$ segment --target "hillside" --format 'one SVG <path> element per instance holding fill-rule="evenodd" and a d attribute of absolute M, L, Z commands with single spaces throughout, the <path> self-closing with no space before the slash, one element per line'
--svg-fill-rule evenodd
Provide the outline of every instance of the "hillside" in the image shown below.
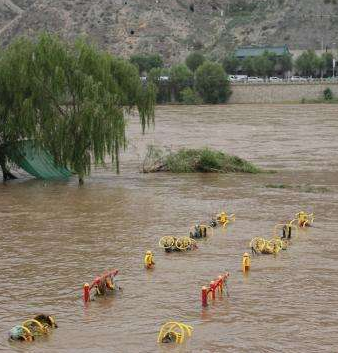
<path fill-rule="evenodd" d="M 0 0 L 0 41 L 4 46 L 17 36 L 25 34 L 30 36 L 42 30 L 57 32 L 68 38 L 72 38 L 80 34 L 85 34 L 94 39 L 100 46 L 120 55 L 127 56 L 135 52 L 160 52 L 168 62 L 178 61 L 185 57 L 188 51 L 199 48 L 216 57 L 222 57 L 225 52 L 239 45 L 286 44 L 295 49 L 315 48 L 320 49 L 322 45 L 332 47 L 338 36 L 338 0 L 332 0 L 90 0 Z"/>

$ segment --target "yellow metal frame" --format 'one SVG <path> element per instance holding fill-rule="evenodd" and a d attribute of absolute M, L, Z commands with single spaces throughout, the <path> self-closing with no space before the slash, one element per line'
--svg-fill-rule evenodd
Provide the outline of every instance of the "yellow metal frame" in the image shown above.
<path fill-rule="evenodd" d="M 163 236 L 159 241 L 159 246 L 162 248 L 166 249 L 172 247 L 174 244 L 175 246 L 175 238 L 171 236 Z"/>
<path fill-rule="evenodd" d="M 29 326 L 31 324 L 32 326 L 36 326 L 38 328 L 39 332 L 43 334 L 47 334 L 48 333 L 48 329 L 37 320 L 33 319 L 28 319 L 22 323 L 22 326 L 25 327 Z"/>
<path fill-rule="evenodd" d="M 31 331 L 26 327 L 24 325 L 20 325 L 21 328 L 26 332 L 27 336 L 24 336 L 25 341 L 32 341 L 33 339 L 33 335 Z"/>
<path fill-rule="evenodd" d="M 304 228 L 308 225 L 312 225 L 314 221 L 314 213 L 310 213 L 308 214 L 305 212 L 302 211 L 295 214 L 295 218 L 289 223 L 292 224 L 297 221 L 298 228 L 299 227 L 303 227 Z M 305 222 L 301 226 L 301 222 Z"/>
<path fill-rule="evenodd" d="M 175 338 L 175 342 L 179 344 L 181 344 L 185 341 L 186 337 L 191 337 L 193 329 L 193 327 L 179 322 L 168 322 L 162 326 L 158 336 L 157 342 L 160 344 L 167 334 L 172 334 Z"/>
<path fill-rule="evenodd" d="M 257 252 L 259 252 L 263 254 L 275 254 L 279 253 L 282 249 L 284 250 L 286 249 L 288 245 L 287 241 L 281 240 L 279 236 L 274 236 L 270 239 L 265 239 L 262 237 L 256 237 L 251 240 L 249 244 L 250 248 L 252 248 Z"/>
<path fill-rule="evenodd" d="M 182 251 L 186 251 L 189 247 L 190 246 L 195 245 L 197 244 L 195 240 L 187 236 L 185 236 L 177 239 L 175 243 L 176 248 Z"/>
<path fill-rule="evenodd" d="M 228 214 L 225 212 L 224 212 L 226 216 L 226 221 L 224 222 L 220 220 L 222 212 L 216 215 L 216 222 L 220 224 L 222 224 L 223 227 L 226 227 L 230 222 L 234 222 L 236 219 L 235 214 L 226 215 Z"/>

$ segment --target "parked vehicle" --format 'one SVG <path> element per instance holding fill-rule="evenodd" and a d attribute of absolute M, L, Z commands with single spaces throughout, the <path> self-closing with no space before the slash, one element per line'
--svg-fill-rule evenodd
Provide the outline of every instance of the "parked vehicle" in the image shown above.
<path fill-rule="evenodd" d="M 247 81 L 248 77 L 247 75 L 235 75 L 235 81 L 240 82 L 242 82 Z"/>
<path fill-rule="evenodd" d="M 269 80 L 271 82 L 282 82 L 283 80 L 281 78 L 277 77 L 270 77 Z"/>
<path fill-rule="evenodd" d="M 300 76 L 292 76 L 290 79 L 290 81 L 295 82 L 300 81 Z"/>
<path fill-rule="evenodd" d="M 169 81 L 169 76 L 160 76 L 159 79 L 159 81 Z"/>
<path fill-rule="evenodd" d="M 291 82 L 306 82 L 307 80 L 307 78 L 299 76 L 293 76 L 290 78 Z"/>
<path fill-rule="evenodd" d="M 248 77 L 248 82 L 264 82 L 263 78 L 257 77 Z"/>

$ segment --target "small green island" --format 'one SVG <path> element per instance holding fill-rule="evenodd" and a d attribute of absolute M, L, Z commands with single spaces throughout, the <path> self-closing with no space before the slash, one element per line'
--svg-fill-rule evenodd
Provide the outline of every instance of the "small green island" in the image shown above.
<path fill-rule="evenodd" d="M 152 146 L 148 146 L 147 153 L 143 163 L 142 170 L 145 173 L 163 172 L 182 173 L 211 173 L 228 173 L 232 172 L 249 173 L 259 173 L 263 171 L 260 168 L 249 162 L 239 157 L 227 154 L 227 153 L 209 148 L 194 149 L 182 148 L 175 152 L 171 151 L 163 151 L 162 149 Z"/>

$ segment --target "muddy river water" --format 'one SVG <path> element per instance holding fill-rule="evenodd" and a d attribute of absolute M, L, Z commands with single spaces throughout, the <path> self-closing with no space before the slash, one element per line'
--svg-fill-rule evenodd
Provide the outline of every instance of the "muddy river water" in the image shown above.
<path fill-rule="evenodd" d="M 90 353 L 103 352 L 134 353 L 161 352 L 241 353 L 288 352 L 297 353 L 338 352 L 338 241 L 338 107 L 334 105 L 232 105 L 205 107 L 162 107 L 157 109 L 155 130 L 151 129 L 142 137 L 136 115 L 131 120 L 128 128 L 129 148 L 122 156 L 122 173 L 118 177 L 108 168 L 95 169 L 82 188 L 77 188 L 77 181 L 48 183 L 25 177 L 15 182 L 0 186 L 0 352 Z M 263 168 L 276 170 L 275 174 L 208 174 L 175 175 L 169 174 L 139 174 L 138 167 L 148 143 L 173 148 L 211 146 L 245 158 Z M 260 256 L 252 260 L 252 272 L 245 278 L 241 272 L 241 257 L 253 236 L 270 236 L 276 223 L 287 219 L 302 209 L 316 214 L 315 227 L 300 231 L 289 249 L 275 256 Z M 158 246 L 158 239 L 164 235 L 186 236 L 189 226 L 223 208 L 236 215 L 236 222 L 225 231 L 218 229 L 193 252 L 166 254 Z M 48 337 L 31 344 L 12 344 L 7 341 L 7 330 L 38 312 L 53 313 L 60 327 Z M 86 309 L 81 299 L 82 285 L 108 268 L 120 268 L 119 285 L 124 289 L 115 296 L 93 302 Z M 183 321 L 195 327 L 192 338 L 181 347 L 157 345 L 156 340 L 160 325 L 169 320 Z M 229 287 L 230 297 L 219 298 L 206 309 L 201 309 L 200 288 L 225 271 L 230 271 Z M 155 252 L 156 269 L 145 272 L 142 257 L 148 248 Z M 268 188 L 268 184 L 285 184 L 291 188 Z"/>

